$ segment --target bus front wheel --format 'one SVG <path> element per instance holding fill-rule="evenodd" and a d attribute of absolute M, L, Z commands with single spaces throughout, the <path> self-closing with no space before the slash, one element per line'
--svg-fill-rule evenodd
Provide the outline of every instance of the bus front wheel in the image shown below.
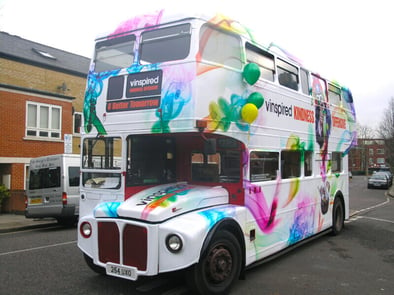
<path fill-rule="evenodd" d="M 345 217 L 344 211 L 344 207 L 342 202 L 339 198 L 335 198 L 334 204 L 333 207 L 333 213 L 332 230 L 332 234 L 335 236 L 339 234 L 343 230 L 344 226 L 344 215 Z"/>
<path fill-rule="evenodd" d="M 210 242 L 206 252 L 200 259 L 199 263 L 190 268 L 187 274 L 187 280 L 191 288 L 201 294 L 227 294 L 235 280 L 239 278 L 241 267 L 241 256 L 242 258 L 241 248 L 238 241 L 233 234 L 225 230 L 217 232 L 211 242 Z"/>
<path fill-rule="evenodd" d="M 84 259 L 86 263 L 89 267 L 90 269 L 99 274 L 104 275 L 105 275 L 106 272 L 104 268 L 97 265 L 93 263 L 93 259 L 84 253 L 83 252 L 84 258 Z"/>

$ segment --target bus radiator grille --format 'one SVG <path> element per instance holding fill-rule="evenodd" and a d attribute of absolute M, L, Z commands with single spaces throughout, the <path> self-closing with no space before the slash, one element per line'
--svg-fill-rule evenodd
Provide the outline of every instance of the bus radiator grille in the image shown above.
<path fill-rule="evenodd" d="M 120 246 L 119 232 L 117 224 L 113 222 L 98 222 L 98 244 L 99 260 L 103 263 L 111 262 L 119 264 L 120 262 L 120 250 L 119 244 Z"/>
<path fill-rule="evenodd" d="M 147 228 L 128 224 L 124 227 L 123 234 L 123 261 L 124 265 L 133 266 L 140 270 L 145 271 L 147 266 Z"/>

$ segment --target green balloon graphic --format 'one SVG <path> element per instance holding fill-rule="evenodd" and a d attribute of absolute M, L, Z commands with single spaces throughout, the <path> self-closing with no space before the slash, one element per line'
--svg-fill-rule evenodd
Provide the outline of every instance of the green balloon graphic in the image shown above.
<path fill-rule="evenodd" d="M 247 103 L 251 103 L 255 105 L 259 110 L 262 105 L 263 105 L 264 101 L 264 97 L 258 92 L 253 92 L 252 95 L 251 93 L 247 99 Z"/>
<path fill-rule="evenodd" d="M 260 70 L 258 65 L 254 63 L 248 63 L 244 68 L 243 73 L 243 77 L 247 82 L 248 84 L 252 85 L 256 83 L 260 76 Z"/>

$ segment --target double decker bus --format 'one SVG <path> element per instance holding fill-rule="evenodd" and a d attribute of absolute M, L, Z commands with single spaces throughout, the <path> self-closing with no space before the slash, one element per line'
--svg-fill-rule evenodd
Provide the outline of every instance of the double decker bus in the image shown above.
<path fill-rule="evenodd" d="M 234 20 L 218 15 L 211 18 L 200 16 L 167 16 L 163 10 L 155 14 L 136 17 L 123 23 L 108 35 L 96 40 L 94 56 L 88 76 L 83 115 L 80 211 L 78 243 L 88 265 L 96 272 L 131 280 L 173 271 L 183 270 L 192 289 L 201 294 L 226 294 L 246 269 L 299 242 L 325 232 L 340 233 L 349 214 L 348 169 L 348 151 L 356 142 L 355 124 L 356 120 L 352 95 L 348 89 L 305 68 L 293 58 L 261 45 L 249 30 Z"/>

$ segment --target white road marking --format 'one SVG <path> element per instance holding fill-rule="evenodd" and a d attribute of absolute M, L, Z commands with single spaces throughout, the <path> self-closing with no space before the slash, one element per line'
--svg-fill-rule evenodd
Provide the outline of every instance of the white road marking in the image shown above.
<path fill-rule="evenodd" d="M 77 243 L 76 239 L 75 241 L 71 241 L 67 242 L 54 244 L 43 246 L 31 248 L 24 249 L 13 251 L 2 253 L 0 253 L 0 256 L 10 255 L 20 253 L 33 251 L 38 250 L 55 247 L 67 245 Z"/>
<path fill-rule="evenodd" d="M 370 217 L 364 216 L 359 217 L 363 219 L 367 219 L 383 222 L 390 223 L 394 224 L 394 221 L 392 221 L 384 219 Z"/>

